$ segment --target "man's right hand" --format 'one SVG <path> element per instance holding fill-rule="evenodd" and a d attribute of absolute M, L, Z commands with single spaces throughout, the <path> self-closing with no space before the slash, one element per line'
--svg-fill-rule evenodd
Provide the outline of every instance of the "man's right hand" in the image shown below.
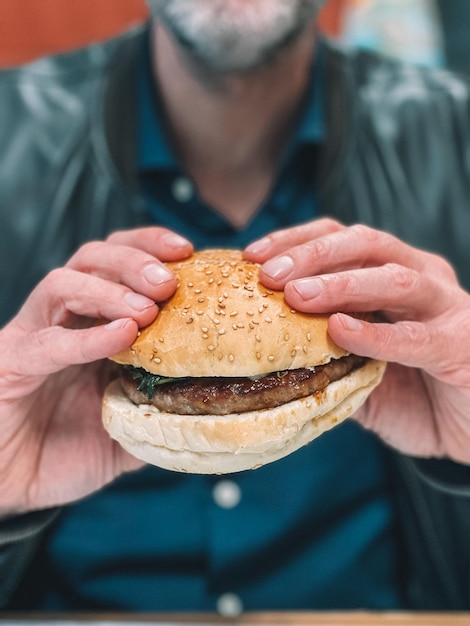
<path fill-rule="evenodd" d="M 10 515 L 71 502 L 97 490 L 124 472 L 137 469 L 143 465 L 109 438 L 101 423 L 101 397 L 113 369 L 108 357 L 128 347 L 136 337 L 139 328 L 151 323 L 159 312 L 156 304 L 170 297 L 176 289 L 176 279 L 161 262 L 181 260 L 191 254 L 192 246 L 187 240 L 165 229 L 153 227 L 114 233 L 104 242 L 94 242 L 83 245 L 64 267 L 52 271 L 38 284 L 16 316 L 0 331 L 0 515 Z"/>

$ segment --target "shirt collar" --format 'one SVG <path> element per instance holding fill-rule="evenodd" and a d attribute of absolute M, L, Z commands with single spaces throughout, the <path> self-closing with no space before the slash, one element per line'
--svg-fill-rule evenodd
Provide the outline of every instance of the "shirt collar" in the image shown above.
<path fill-rule="evenodd" d="M 164 118 L 162 105 L 153 80 L 151 64 L 150 46 L 147 39 L 143 52 L 143 61 L 139 66 L 138 87 L 138 164 L 139 170 L 173 170 L 179 168 L 178 160 L 172 148 L 164 126 Z M 320 41 L 316 47 L 315 63 L 306 93 L 299 123 L 292 139 L 291 148 L 296 148 L 322 142 L 325 137 L 324 64 L 323 46 Z"/>
<path fill-rule="evenodd" d="M 323 142 L 326 134 L 325 121 L 325 83 L 324 52 L 321 40 L 318 39 L 315 52 L 315 61 L 306 93 L 300 119 L 294 139 L 295 144 L 299 146 Z"/>
<path fill-rule="evenodd" d="M 165 130 L 163 108 L 153 79 L 149 39 L 147 37 L 142 52 L 142 61 L 139 66 L 137 86 L 138 116 L 138 166 L 140 170 L 174 169 L 179 165 Z"/>

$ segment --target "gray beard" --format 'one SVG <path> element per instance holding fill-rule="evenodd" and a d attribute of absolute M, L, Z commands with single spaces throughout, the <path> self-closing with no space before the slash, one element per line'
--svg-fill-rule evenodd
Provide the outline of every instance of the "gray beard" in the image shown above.
<path fill-rule="evenodd" d="M 295 41 L 316 16 L 326 0 L 252 0 L 241 9 L 233 11 L 234 0 L 147 0 L 153 17 L 161 21 L 185 53 L 194 62 L 206 70 L 225 74 L 249 71 L 273 62 L 285 48 Z"/>

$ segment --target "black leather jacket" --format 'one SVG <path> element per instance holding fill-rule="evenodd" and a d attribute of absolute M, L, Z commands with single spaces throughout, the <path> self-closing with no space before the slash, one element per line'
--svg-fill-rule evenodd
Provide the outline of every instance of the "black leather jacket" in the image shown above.
<path fill-rule="evenodd" d="M 61 265 L 83 241 L 105 237 L 112 230 L 148 223 L 149 219 L 135 181 L 134 127 L 135 109 L 133 82 L 144 33 L 139 29 L 107 42 L 0 73 L 0 246 L 1 316 L 6 322 L 40 278 L 52 267 Z M 409 67 L 365 53 L 344 53 L 326 41 L 328 139 L 312 173 L 320 183 L 324 212 L 346 223 L 361 222 L 389 231 L 417 246 L 439 252 L 452 261 L 464 286 L 470 287 L 470 86 L 447 73 Z M 470 609 L 470 468 L 443 461 L 418 461 L 396 455 L 396 493 L 412 573 L 409 594 L 416 609 Z M 5 606 L 34 549 L 35 543 L 54 512 L 42 511 L 0 523 L 0 605 Z"/>

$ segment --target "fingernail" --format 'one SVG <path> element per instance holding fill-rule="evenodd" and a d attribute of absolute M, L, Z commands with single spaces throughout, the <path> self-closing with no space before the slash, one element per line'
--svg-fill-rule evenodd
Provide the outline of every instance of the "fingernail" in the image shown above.
<path fill-rule="evenodd" d="M 143 274 L 146 280 L 153 285 L 159 285 L 173 279 L 174 277 L 172 273 L 168 269 L 161 265 L 154 263 L 152 263 L 145 266 L 143 270 Z"/>
<path fill-rule="evenodd" d="M 304 279 L 299 279 L 292 282 L 292 286 L 297 292 L 303 300 L 307 301 L 315 298 L 319 296 L 323 290 L 323 281 L 313 278 L 306 278 Z"/>
<path fill-rule="evenodd" d="M 260 254 L 266 251 L 269 247 L 271 242 L 269 238 L 264 238 L 252 243 L 245 248 L 245 251 L 251 254 Z"/>
<path fill-rule="evenodd" d="M 126 302 L 129 306 L 135 310 L 140 311 L 145 310 L 145 309 L 155 305 L 154 301 L 140 294 L 133 292 L 129 292 L 125 294 L 124 298 Z"/>
<path fill-rule="evenodd" d="M 342 313 L 338 313 L 337 316 L 345 329 L 353 331 L 363 330 L 363 325 L 362 321 L 358 319 Z"/>
<path fill-rule="evenodd" d="M 169 233 L 164 235 L 163 235 L 162 239 L 165 244 L 173 248 L 177 248 L 186 247 L 189 245 L 191 245 L 189 241 L 183 237 L 177 234 L 173 233 Z"/>
<path fill-rule="evenodd" d="M 104 326 L 105 329 L 110 330 L 117 330 L 117 329 L 125 327 L 129 322 L 131 318 L 124 318 L 120 319 L 117 319 L 110 322 L 105 325 Z"/>
<path fill-rule="evenodd" d="M 272 278 L 276 280 L 282 279 L 286 277 L 290 274 L 294 267 L 294 261 L 291 257 L 287 256 L 282 256 L 277 258 L 272 259 L 263 264 L 262 268 L 264 273 L 268 275 Z"/>

